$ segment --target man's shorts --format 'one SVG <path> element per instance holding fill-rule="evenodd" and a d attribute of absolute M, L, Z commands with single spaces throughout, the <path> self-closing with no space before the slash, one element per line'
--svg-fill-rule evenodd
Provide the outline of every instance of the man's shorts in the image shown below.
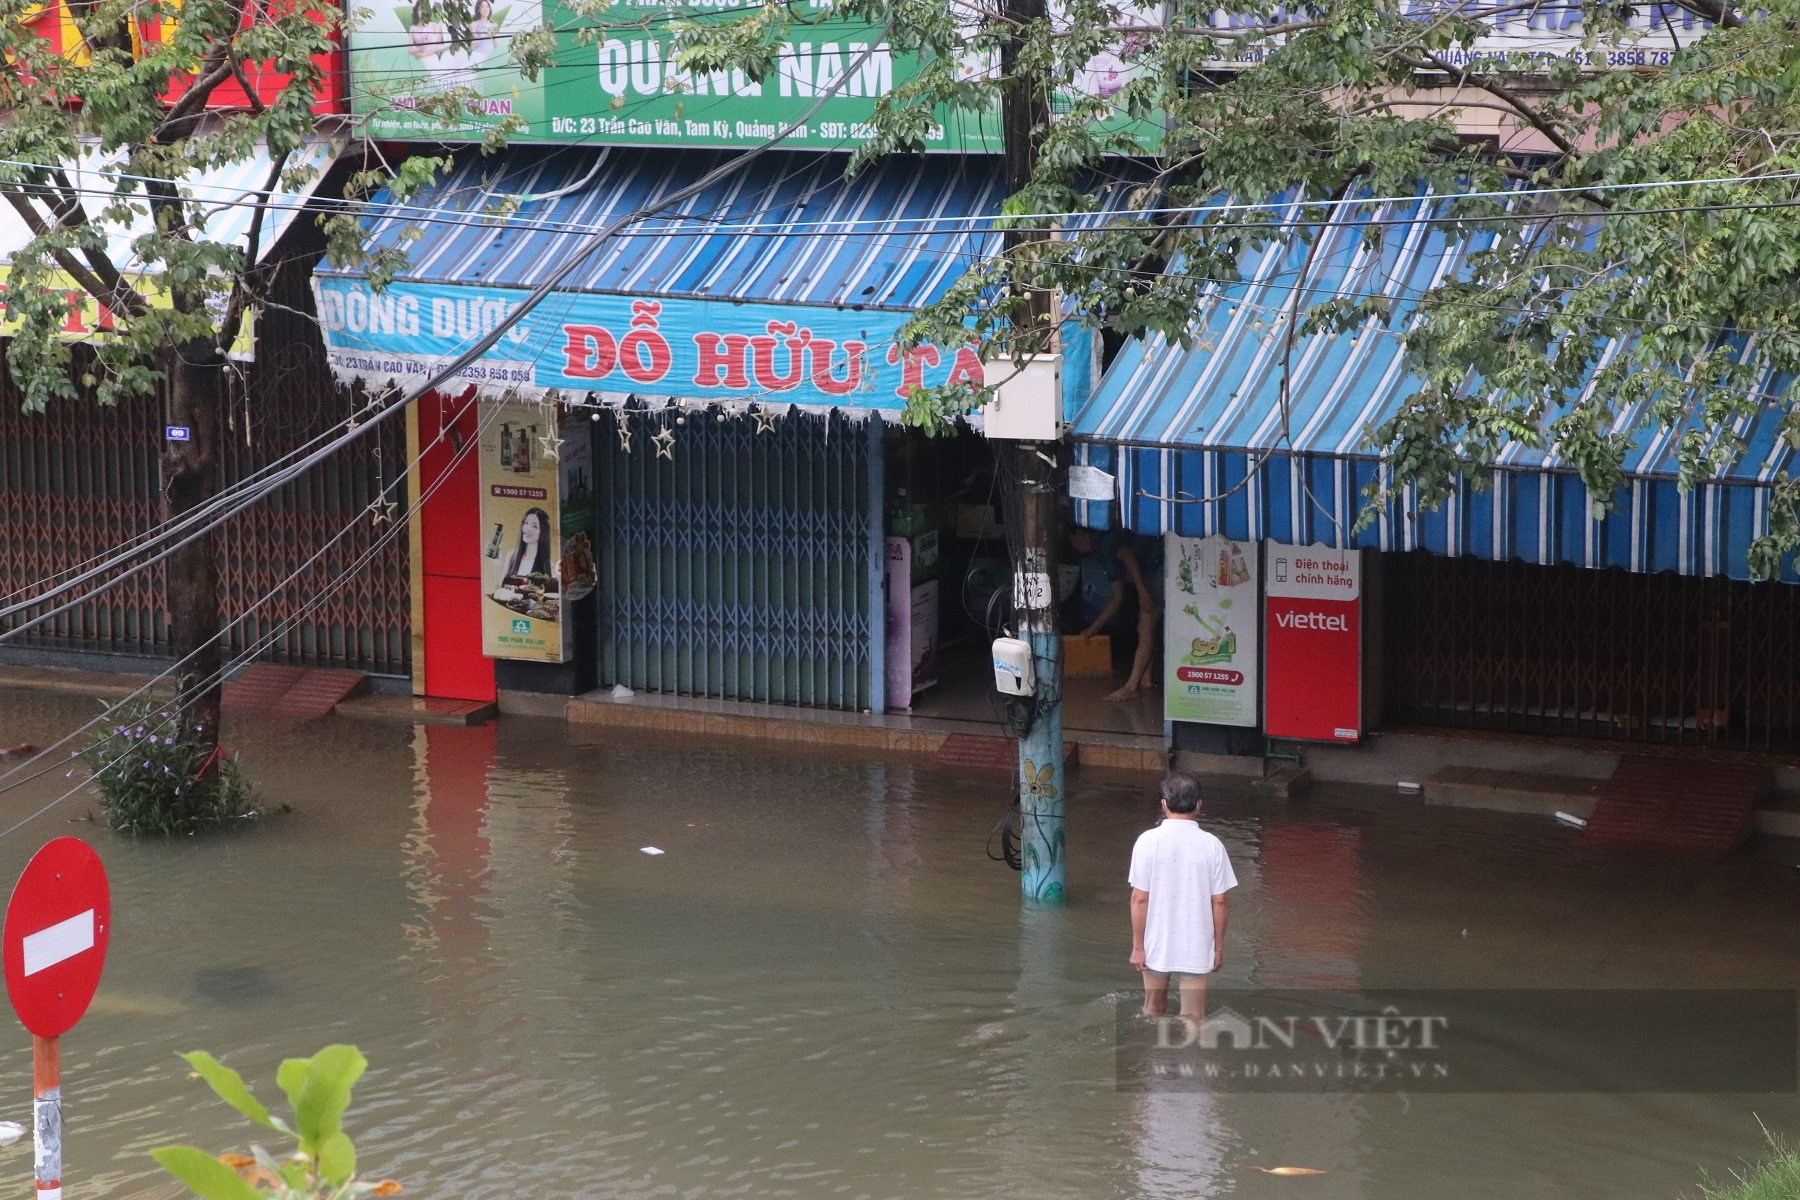
<path fill-rule="evenodd" d="M 1178 986 L 1185 981 L 1195 981 L 1204 982 L 1210 973 L 1186 972 L 1177 971 L 1169 972 L 1148 971 L 1144 972 L 1165 984 Z"/>

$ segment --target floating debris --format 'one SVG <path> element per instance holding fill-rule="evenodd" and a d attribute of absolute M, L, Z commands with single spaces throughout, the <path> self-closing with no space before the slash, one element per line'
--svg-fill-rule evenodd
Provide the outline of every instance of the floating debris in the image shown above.
<path fill-rule="evenodd" d="M 662 849 L 652 846 L 641 847 L 642 853 L 653 856 L 659 856 L 665 853 Z"/>
<path fill-rule="evenodd" d="M 1282 1166 L 1274 1168 L 1254 1168 L 1264 1173 L 1280 1176 L 1313 1176 L 1327 1174 L 1326 1170 L 1301 1167 Z"/>

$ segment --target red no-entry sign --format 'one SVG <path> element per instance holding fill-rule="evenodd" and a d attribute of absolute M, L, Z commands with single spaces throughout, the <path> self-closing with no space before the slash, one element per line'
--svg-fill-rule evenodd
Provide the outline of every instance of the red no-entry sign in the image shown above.
<path fill-rule="evenodd" d="M 0 938 L 0 953 L 8 996 L 23 1025 L 36 1036 L 54 1039 L 73 1027 L 86 1011 L 101 978 L 111 924 L 109 884 L 102 864 L 94 849 L 76 837 L 60 837 L 46 844 L 27 865 L 12 893 Z"/>

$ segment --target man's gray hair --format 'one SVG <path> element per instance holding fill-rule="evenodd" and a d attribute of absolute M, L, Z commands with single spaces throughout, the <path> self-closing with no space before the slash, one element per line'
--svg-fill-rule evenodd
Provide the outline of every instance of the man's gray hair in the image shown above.
<path fill-rule="evenodd" d="M 1179 772 L 1173 772 L 1166 775 L 1161 782 L 1161 797 L 1171 813 L 1187 814 L 1196 812 L 1200 806 L 1201 798 L 1199 785 L 1192 776 Z"/>

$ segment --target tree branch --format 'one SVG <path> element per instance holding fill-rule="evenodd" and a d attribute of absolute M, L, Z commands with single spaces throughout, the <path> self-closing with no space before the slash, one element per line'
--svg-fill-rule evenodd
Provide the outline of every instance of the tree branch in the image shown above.
<path fill-rule="evenodd" d="M 266 107 L 246 73 L 241 55 L 238 54 L 234 46 L 229 56 L 229 61 L 233 77 L 242 89 L 253 114 L 260 115 L 265 111 Z"/>
<path fill-rule="evenodd" d="M 1397 50 L 1394 58 L 1416 70 L 1440 72 L 1496 97 L 1556 146 L 1566 156 L 1573 156 L 1576 152 L 1575 144 L 1512 89 L 1481 74 L 1472 74 L 1461 68 L 1446 62 L 1434 53 L 1426 51 L 1421 58 L 1415 58 Z"/>
<path fill-rule="evenodd" d="M 51 255 L 59 267 L 76 283 L 101 303 L 116 311 L 134 315 L 149 307 L 145 300 L 115 275 L 116 285 L 109 288 L 91 271 L 66 250 L 51 250 Z M 53 231 L 32 206 L 30 200 L 19 194 L 12 185 L 0 185 L 0 191 L 35 236 L 42 239 Z"/>
<path fill-rule="evenodd" d="M 61 227 L 65 229 L 75 229 L 92 224 L 75 188 L 64 170 L 59 168 L 50 172 L 59 192 L 51 206 Z M 98 249 L 83 246 L 83 255 L 92 270 L 109 292 L 116 295 L 123 289 L 129 290 L 120 273 L 110 259 Z"/>
<path fill-rule="evenodd" d="M 262 225 L 268 207 L 285 165 L 286 155 L 272 162 L 271 170 L 261 195 L 263 200 L 253 210 L 247 237 L 245 262 L 242 270 L 234 282 L 227 306 L 227 310 L 219 330 L 218 343 L 221 353 L 226 353 L 235 341 L 245 312 L 250 302 L 251 279 L 257 271 Z"/>
<path fill-rule="evenodd" d="M 225 6 L 231 19 L 228 33 L 211 48 L 195 80 L 169 110 L 149 139 L 154 142 L 175 141 L 189 134 L 197 116 L 203 114 L 207 100 L 220 83 L 233 75 L 235 40 L 243 15 L 243 4 Z"/>
<path fill-rule="evenodd" d="M 1737 28 L 1743 25 L 1743 20 L 1734 9 L 1721 0 L 1670 0 L 1677 6 L 1717 25 L 1722 28 Z"/>

